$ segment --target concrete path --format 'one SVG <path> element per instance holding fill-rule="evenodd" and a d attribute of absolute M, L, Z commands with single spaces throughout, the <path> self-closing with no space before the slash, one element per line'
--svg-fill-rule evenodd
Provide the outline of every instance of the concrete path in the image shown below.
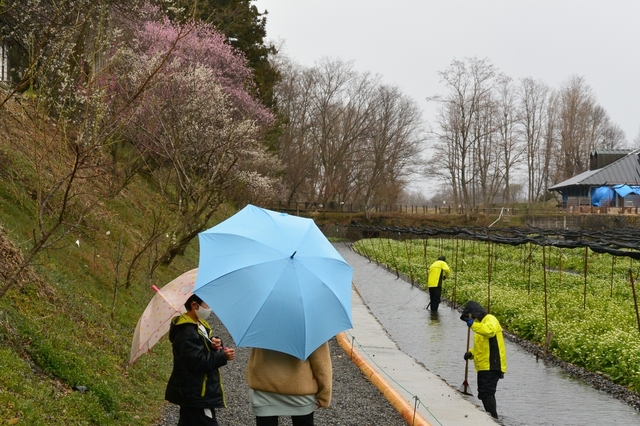
<path fill-rule="evenodd" d="M 337 244 L 336 247 L 345 260 L 354 268 L 352 303 L 352 314 L 353 328 L 338 335 L 338 340 L 345 351 L 381 391 L 412 426 L 431 425 L 441 425 L 445 426 L 468 425 L 480 426 L 497 424 L 495 420 L 483 410 L 468 400 L 459 392 L 414 359 L 400 350 L 396 344 L 369 310 L 357 291 L 358 283 L 365 283 L 371 280 L 396 280 L 395 276 L 365 259 L 342 244 Z M 469 374 L 475 374 L 471 364 Z"/>

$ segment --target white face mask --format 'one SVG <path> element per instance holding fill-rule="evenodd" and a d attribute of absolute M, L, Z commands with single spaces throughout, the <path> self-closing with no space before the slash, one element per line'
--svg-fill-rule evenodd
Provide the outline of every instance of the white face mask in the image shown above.
<path fill-rule="evenodd" d="M 212 311 L 211 309 L 207 309 L 203 307 L 200 305 L 198 310 L 196 310 L 196 314 L 199 319 L 204 320 L 205 320 L 211 315 Z"/>

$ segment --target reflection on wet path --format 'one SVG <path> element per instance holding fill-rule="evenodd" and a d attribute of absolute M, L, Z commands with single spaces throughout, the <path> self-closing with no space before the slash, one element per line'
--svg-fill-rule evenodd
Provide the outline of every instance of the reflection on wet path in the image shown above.
<path fill-rule="evenodd" d="M 354 252 L 346 244 L 335 244 L 338 251 L 354 269 L 354 281 L 366 304 L 401 350 L 411 356 L 456 389 L 460 387 L 464 379 L 465 362 L 462 357 L 466 347 L 467 327 L 459 318 L 460 313 L 441 303 L 437 316 L 433 317 L 425 308 L 429 301 L 428 293 L 420 290 Z M 505 340 L 508 368 L 504 379 L 499 382 L 496 397 L 502 423 L 510 426 L 529 425 L 640 425 L 640 414 L 628 405 L 569 376 L 559 368 L 536 361 L 534 356 L 511 342 Z M 477 395 L 476 374 L 470 362 L 469 381 L 473 395 Z M 476 398 L 471 397 L 476 404 L 482 405 Z M 429 401 L 422 401 L 428 407 Z"/>

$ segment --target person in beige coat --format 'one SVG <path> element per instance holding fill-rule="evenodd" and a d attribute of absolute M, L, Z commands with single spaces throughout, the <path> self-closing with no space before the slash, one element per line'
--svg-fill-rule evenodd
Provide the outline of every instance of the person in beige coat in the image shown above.
<path fill-rule="evenodd" d="M 266 349 L 253 348 L 248 361 L 246 373 L 246 380 L 250 390 L 250 412 L 256 416 L 256 426 L 278 426 L 278 416 L 291 416 L 293 426 L 313 426 L 313 415 L 316 408 L 326 408 L 330 405 L 332 390 L 332 367 L 328 343 L 326 342 L 319 347 L 304 361 L 284 353 Z"/>

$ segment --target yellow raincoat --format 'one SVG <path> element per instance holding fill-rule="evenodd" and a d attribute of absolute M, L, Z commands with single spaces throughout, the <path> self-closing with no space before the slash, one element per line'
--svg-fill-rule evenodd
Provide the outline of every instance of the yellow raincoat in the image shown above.
<path fill-rule="evenodd" d="M 490 314 L 485 314 L 481 321 L 475 320 L 471 328 L 474 333 L 474 346 L 470 351 L 473 355 L 473 359 L 476 371 L 492 370 L 497 371 L 506 372 L 506 354 L 503 337 L 502 328 L 496 317 Z"/>
<path fill-rule="evenodd" d="M 428 287 L 436 287 L 441 286 L 443 280 L 450 275 L 450 269 L 448 265 L 445 261 L 439 260 L 434 261 L 429 268 L 428 281 Z"/>

